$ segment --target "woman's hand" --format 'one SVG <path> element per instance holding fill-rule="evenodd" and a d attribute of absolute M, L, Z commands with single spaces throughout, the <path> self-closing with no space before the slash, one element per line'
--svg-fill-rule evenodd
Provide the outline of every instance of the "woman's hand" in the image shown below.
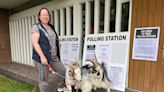
<path fill-rule="evenodd" d="M 47 65 L 48 65 L 48 62 L 45 56 L 42 56 L 40 59 L 42 64 Z"/>

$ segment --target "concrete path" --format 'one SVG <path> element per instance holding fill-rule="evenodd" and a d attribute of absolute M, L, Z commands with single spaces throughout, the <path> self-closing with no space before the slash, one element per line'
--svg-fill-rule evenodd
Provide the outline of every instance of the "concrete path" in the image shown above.
<path fill-rule="evenodd" d="M 35 70 L 33 66 L 29 66 L 17 63 L 11 62 L 7 62 L 9 63 L 0 63 L 0 74 L 6 75 L 7 76 L 13 79 L 24 82 L 30 83 L 30 84 L 38 86 L 37 77 L 36 79 L 36 74 Z M 140 91 L 132 89 L 127 88 L 125 92 L 143 92 L 141 91 Z M 116 91 L 112 90 L 111 92 L 119 92 L 121 91 Z M 98 92 L 106 92 L 104 91 L 100 90 L 102 91 L 95 91 Z"/>

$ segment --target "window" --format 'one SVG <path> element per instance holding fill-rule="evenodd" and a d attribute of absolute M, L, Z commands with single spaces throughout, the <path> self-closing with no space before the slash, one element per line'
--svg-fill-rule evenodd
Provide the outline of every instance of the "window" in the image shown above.
<path fill-rule="evenodd" d="M 100 19 L 100 25 L 99 23 L 100 27 L 99 33 L 104 33 L 104 20 L 105 6 L 105 0 L 100 0 L 100 17 L 99 15 Z"/>
<path fill-rule="evenodd" d="M 61 35 L 60 26 L 60 10 L 57 10 L 57 17 L 58 17 L 56 21 L 57 21 L 58 25 L 58 30 L 59 34 L 58 32 L 59 36 Z"/>
<path fill-rule="evenodd" d="M 71 17 L 71 35 L 73 35 L 73 7 L 70 7 Z"/>
<path fill-rule="evenodd" d="M 63 30 L 60 31 L 64 31 L 64 35 L 66 35 L 66 9 L 65 7 L 64 12 L 64 27 L 65 29 Z"/>
<path fill-rule="evenodd" d="M 129 2 L 124 2 L 126 3 L 122 3 L 122 10 L 121 23 L 121 32 L 125 32 L 128 31 L 129 17 Z"/>
<path fill-rule="evenodd" d="M 91 14 L 90 12 L 91 16 L 90 14 L 91 18 L 90 16 L 91 20 L 91 28 L 90 26 L 91 30 L 90 28 L 90 34 L 94 34 L 94 1 L 93 1 L 89 4 L 91 4 L 91 9 L 90 7 Z"/>
<path fill-rule="evenodd" d="M 110 32 L 115 32 L 115 28 L 116 14 L 116 0 L 111 0 L 110 14 Z"/>

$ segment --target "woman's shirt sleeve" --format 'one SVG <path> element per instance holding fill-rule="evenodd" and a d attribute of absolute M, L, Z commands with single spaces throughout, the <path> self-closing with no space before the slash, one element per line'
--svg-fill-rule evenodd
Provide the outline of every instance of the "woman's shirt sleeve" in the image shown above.
<path fill-rule="evenodd" d="M 37 24 L 33 25 L 30 32 L 31 34 L 34 33 L 39 33 L 39 29 L 37 25 L 35 25 Z"/>

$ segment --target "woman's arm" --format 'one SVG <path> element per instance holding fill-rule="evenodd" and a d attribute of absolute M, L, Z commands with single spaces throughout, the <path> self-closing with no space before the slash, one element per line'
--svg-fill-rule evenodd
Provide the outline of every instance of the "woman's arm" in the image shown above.
<path fill-rule="evenodd" d="M 32 33 L 31 34 L 32 44 L 35 50 L 38 54 L 40 57 L 41 63 L 46 65 L 47 63 L 48 65 L 48 62 L 45 56 L 46 55 L 44 55 L 39 43 L 38 44 L 40 35 L 38 32 L 34 32 Z"/>

